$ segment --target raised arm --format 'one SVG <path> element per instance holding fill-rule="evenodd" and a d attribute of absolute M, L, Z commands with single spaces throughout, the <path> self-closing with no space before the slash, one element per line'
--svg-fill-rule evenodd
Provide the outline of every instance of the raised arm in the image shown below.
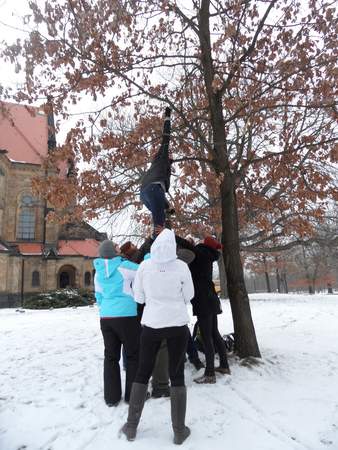
<path fill-rule="evenodd" d="M 196 246 L 187 240 L 175 234 L 175 237 L 176 243 L 179 247 L 187 249 L 193 251 L 195 254 L 196 252 Z"/>
<path fill-rule="evenodd" d="M 165 111 L 164 126 L 163 124 L 162 140 L 160 148 L 154 159 L 154 160 L 158 158 L 168 158 L 169 160 L 169 147 L 171 128 L 171 118 L 170 120 L 171 113 L 171 109 L 168 107 L 166 107 Z"/>

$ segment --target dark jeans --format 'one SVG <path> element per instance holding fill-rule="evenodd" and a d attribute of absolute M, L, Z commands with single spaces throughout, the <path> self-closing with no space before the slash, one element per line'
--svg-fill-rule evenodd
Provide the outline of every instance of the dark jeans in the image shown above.
<path fill-rule="evenodd" d="M 189 331 L 188 326 L 175 327 L 171 327 L 156 329 L 144 326 L 142 330 L 140 344 L 140 352 L 139 365 L 135 379 L 135 382 L 143 384 L 147 384 L 153 371 L 155 364 L 156 356 L 163 340 L 165 338 L 167 342 L 169 361 L 169 375 L 171 383 L 171 386 L 184 386 L 184 363 Z"/>
<path fill-rule="evenodd" d="M 217 315 L 208 315 L 210 316 L 202 317 L 198 316 L 198 324 L 201 335 L 203 341 L 205 353 L 206 363 L 205 375 L 210 376 L 215 375 L 214 364 L 215 348 L 219 355 L 220 361 L 220 367 L 228 368 L 228 363 L 226 353 L 226 349 L 225 344 L 218 330 Z"/>
<path fill-rule="evenodd" d="M 140 198 L 143 204 L 151 211 L 153 220 L 154 227 L 159 226 L 157 225 L 164 226 L 165 224 L 166 217 L 165 215 L 165 211 L 167 204 L 167 202 L 164 191 L 160 184 L 150 184 L 145 187 L 141 189 Z"/>
<path fill-rule="evenodd" d="M 99 320 L 104 341 L 104 398 L 107 403 L 117 403 L 121 398 L 122 393 L 121 384 L 120 367 L 119 362 L 121 354 L 121 345 L 123 344 L 126 356 L 126 372 L 125 395 L 125 400 L 129 402 L 130 393 L 132 384 L 135 378 L 138 364 L 140 335 L 141 331 L 141 326 L 137 317 L 123 317 L 104 319 Z"/>
<path fill-rule="evenodd" d="M 191 362 L 198 360 L 199 360 L 199 357 L 197 349 L 193 339 L 189 331 L 189 335 L 187 348 L 187 352 L 190 363 Z"/>

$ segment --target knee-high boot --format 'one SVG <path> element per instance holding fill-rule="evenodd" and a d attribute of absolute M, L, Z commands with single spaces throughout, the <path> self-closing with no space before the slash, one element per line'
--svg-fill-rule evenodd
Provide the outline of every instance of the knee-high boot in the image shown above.
<path fill-rule="evenodd" d="M 126 436 L 128 441 L 133 441 L 136 436 L 137 427 L 139 423 L 146 398 L 147 394 L 147 389 L 148 385 L 139 383 L 133 383 L 129 402 L 129 406 L 127 422 L 123 426 L 120 431 Z"/>
<path fill-rule="evenodd" d="M 187 390 L 185 386 L 180 386 L 176 387 L 170 387 L 171 411 L 171 415 L 172 423 L 174 434 L 174 444 L 179 445 L 183 443 L 190 434 L 190 430 L 185 424 L 185 420 L 187 397 Z"/>

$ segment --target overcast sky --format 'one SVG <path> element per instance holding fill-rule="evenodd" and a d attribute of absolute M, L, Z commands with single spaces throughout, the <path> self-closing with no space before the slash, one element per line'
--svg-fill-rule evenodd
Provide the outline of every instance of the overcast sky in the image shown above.
<path fill-rule="evenodd" d="M 19 38 L 24 39 L 27 34 L 20 30 L 25 28 L 22 21 L 23 15 L 31 13 L 28 4 L 28 0 L 0 0 L 0 42 L 5 41 L 9 43 L 13 43 Z M 15 89 L 18 85 L 24 81 L 24 73 L 15 74 L 14 67 L 7 63 L 1 65 L 0 78 L 0 84 L 6 87 L 10 87 Z M 110 235 L 112 232 L 115 236 L 121 234 L 128 233 L 128 227 L 125 225 L 130 221 L 127 211 L 126 214 L 121 220 L 114 223 L 113 228 L 108 224 L 106 219 L 91 222 L 91 224 L 101 231 L 106 231 Z M 63 141 L 72 121 L 68 120 L 62 127 L 57 136 L 57 140 L 59 144 Z M 92 101 L 86 100 L 76 107 L 79 109 L 89 111 L 94 109 Z M 80 117 L 75 116 L 74 122 Z M 41 0 L 37 3 L 45 3 Z M 120 238 L 115 239 L 121 242 Z"/>
<path fill-rule="evenodd" d="M 18 30 L 22 27 L 22 21 L 20 17 L 28 13 L 28 0 L 0 0 L 0 41 L 14 42 L 18 38 L 22 38 L 26 35 Z M 3 85 L 15 88 L 17 83 L 23 82 L 23 74 L 15 74 L 13 67 L 8 64 L 6 65 L 1 65 L 0 78 L 0 83 Z M 5 24 L 10 25 L 10 27 L 3 25 Z"/>

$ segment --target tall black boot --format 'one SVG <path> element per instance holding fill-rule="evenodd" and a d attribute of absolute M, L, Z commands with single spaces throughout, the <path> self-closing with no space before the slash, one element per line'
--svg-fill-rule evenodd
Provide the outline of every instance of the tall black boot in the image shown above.
<path fill-rule="evenodd" d="M 132 388 L 129 402 L 129 406 L 127 422 L 124 424 L 120 431 L 126 436 L 128 441 L 134 441 L 136 436 L 137 427 L 139 423 L 146 398 L 147 394 L 147 389 L 148 385 L 134 382 Z"/>
<path fill-rule="evenodd" d="M 187 391 L 185 386 L 180 386 L 176 387 L 170 387 L 171 411 L 171 415 L 172 423 L 174 434 L 174 444 L 181 445 L 187 438 L 191 433 L 189 428 L 185 424 L 185 420 L 187 397 Z"/>

